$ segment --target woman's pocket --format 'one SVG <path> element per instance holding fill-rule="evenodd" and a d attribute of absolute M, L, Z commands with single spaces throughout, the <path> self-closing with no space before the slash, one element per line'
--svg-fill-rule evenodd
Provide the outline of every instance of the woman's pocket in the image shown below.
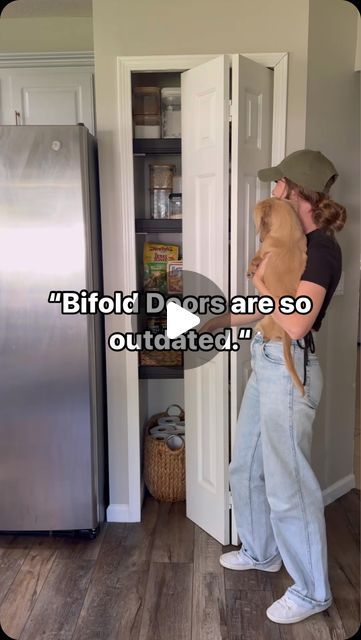
<path fill-rule="evenodd" d="M 284 365 L 285 363 L 283 351 L 283 342 L 264 342 L 262 345 L 262 351 L 261 349 L 262 355 L 264 360 L 273 364 Z"/>
<path fill-rule="evenodd" d="M 306 377 L 305 393 L 305 397 L 308 403 L 313 409 L 317 409 L 319 404 L 322 393 L 323 383 L 323 376 L 321 368 L 317 359 L 316 358 L 312 358 L 307 366 Z"/>

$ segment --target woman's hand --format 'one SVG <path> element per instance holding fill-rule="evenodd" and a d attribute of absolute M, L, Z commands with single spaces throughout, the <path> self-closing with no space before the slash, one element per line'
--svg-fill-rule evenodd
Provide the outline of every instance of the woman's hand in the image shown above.
<path fill-rule="evenodd" d="M 250 314 L 240 314 L 228 313 L 212 318 L 199 328 L 198 332 L 203 333 L 207 332 L 210 333 L 217 331 L 221 331 L 227 328 L 242 326 L 248 326 L 261 320 L 265 315 L 257 311 L 257 312 Z"/>
<path fill-rule="evenodd" d="M 268 261 L 271 254 L 272 253 L 268 252 L 263 259 L 256 271 L 252 279 L 252 281 L 255 287 L 259 290 L 262 285 L 264 286 L 264 275 L 266 266 Z"/>
<path fill-rule="evenodd" d="M 212 318 L 205 322 L 203 326 L 198 329 L 198 333 L 211 333 L 217 330 L 223 329 L 225 327 L 229 324 L 229 314 L 223 314 L 223 315 Z"/>

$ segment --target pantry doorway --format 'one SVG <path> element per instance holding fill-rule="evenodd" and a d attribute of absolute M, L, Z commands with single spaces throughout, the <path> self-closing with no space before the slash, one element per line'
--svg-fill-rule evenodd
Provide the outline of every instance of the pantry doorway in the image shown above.
<path fill-rule="evenodd" d="M 287 73 L 287 53 L 277 54 L 251 54 L 215 56 L 165 56 L 118 59 L 119 115 L 119 148 L 123 169 L 120 176 L 120 195 L 124 230 L 120 250 L 124 263 L 122 290 L 126 292 L 137 289 L 139 278 L 137 271 L 137 238 L 134 231 L 134 166 L 132 131 L 132 73 L 180 73 L 182 77 L 182 128 L 183 232 L 183 268 L 203 273 L 230 295 L 247 293 L 244 266 L 255 245 L 251 214 L 255 201 L 264 195 L 255 176 L 258 168 L 267 162 L 261 158 L 263 137 L 267 132 L 270 141 L 268 162 L 277 163 L 285 156 Z M 223 544 L 228 544 L 235 535 L 228 481 L 228 467 L 240 401 L 249 368 L 249 343 L 236 354 L 220 353 L 209 364 L 184 372 L 184 401 L 186 429 L 186 464 L 187 516 Z M 127 383 L 126 401 L 118 420 L 126 428 L 128 445 L 128 505 L 122 505 L 122 521 L 140 521 L 144 492 L 142 466 L 145 422 L 148 417 L 147 408 L 155 402 L 144 405 L 144 379 L 139 377 L 139 364 L 134 353 L 122 353 Z M 201 101 L 204 115 L 198 122 L 202 127 L 202 133 L 194 129 L 195 122 L 191 115 L 194 103 L 201 94 L 211 98 Z M 273 77 L 270 103 L 264 118 L 265 87 L 261 85 L 271 68 Z M 202 138 L 209 150 L 203 156 L 208 164 L 201 168 L 194 143 Z M 195 190 L 202 174 L 209 176 L 202 186 L 207 196 L 198 208 L 193 205 L 198 201 Z M 109 520 L 119 519 L 118 505 L 109 504 L 107 516 Z M 196 222 L 206 218 L 211 233 L 204 234 L 205 227 Z M 179 398 L 164 397 L 164 407 Z M 167 388 L 167 381 L 160 380 L 159 390 Z M 255 80 L 256 67 L 263 79 Z M 125 320 L 129 325 L 125 330 L 132 331 L 130 318 Z M 216 244 L 219 259 L 213 259 Z M 216 195 L 216 207 L 212 201 L 211 193 Z M 154 377 L 147 385 L 154 389 Z M 109 436 L 111 448 L 112 432 Z"/>

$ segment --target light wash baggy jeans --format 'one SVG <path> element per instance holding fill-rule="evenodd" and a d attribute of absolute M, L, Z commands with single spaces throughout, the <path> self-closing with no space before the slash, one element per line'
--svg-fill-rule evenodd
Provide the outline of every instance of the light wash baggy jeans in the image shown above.
<path fill-rule="evenodd" d="M 294 385 L 284 362 L 282 342 L 274 341 L 264 342 L 261 333 L 256 333 L 251 343 L 252 373 L 246 387 L 238 420 L 232 459 L 229 467 L 232 496 L 236 523 L 243 551 L 258 568 L 266 567 L 281 557 L 286 568 L 294 583 L 287 591 L 288 597 L 311 607 L 323 604 L 331 604 L 332 598 L 328 580 L 326 535 L 322 494 L 319 484 L 310 464 L 312 435 L 312 426 L 322 390 L 323 380 L 317 356 L 310 353 L 306 378 L 305 393 L 303 397 Z M 291 351 L 300 378 L 303 382 L 304 351 L 292 340 Z"/>

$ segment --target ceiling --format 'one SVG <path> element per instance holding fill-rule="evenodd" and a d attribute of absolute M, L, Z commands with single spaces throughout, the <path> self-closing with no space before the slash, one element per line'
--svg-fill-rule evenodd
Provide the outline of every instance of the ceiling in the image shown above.
<path fill-rule="evenodd" d="M 52 17 L 92 17 L 92 0 L 15 0 L 6 6 L 1 15 L 1 18 L 29 18 Z"/>

